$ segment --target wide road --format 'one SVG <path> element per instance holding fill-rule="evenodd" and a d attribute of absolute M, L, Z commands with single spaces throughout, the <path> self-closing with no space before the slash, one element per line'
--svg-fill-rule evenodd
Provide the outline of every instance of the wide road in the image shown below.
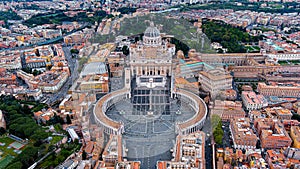
<path fill-rule="evenodd" d="M 67 81 L 62 87 L 59 91 L 59 92 L 52 94 L 46 94 L 47 97 L 48 95 L 49 100 L 45 103 L 50 104 L 51 104 L 59 100 L 62 100 L 66 95 L 69 89 L 75 81 L 79 76 L 78 69 L 79 65 L 77 59 L 73 58 L 70 52 L 71 47 L 63 47 L 63 50 L 70 69 L 71 75 L 68 79 Z"/>

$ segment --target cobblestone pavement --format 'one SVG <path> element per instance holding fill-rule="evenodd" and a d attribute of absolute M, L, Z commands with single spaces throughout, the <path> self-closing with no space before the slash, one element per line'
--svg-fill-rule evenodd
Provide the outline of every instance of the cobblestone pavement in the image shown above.
<path fill-rule="evenodd" d="M 173 149 L 176 137 L 175 130 L 175 122 L 184 121 L 190 118 L 194 115 L 194 111 L 186 104 L 178 105 L 176 101 L 171 103 L 170 111 L 170 115 L 146 116 L 148 115 L 133 115 L 133 107 L 130 102 L 130 100 L 123 100 L 110 108 L 107 113 L 108 117 L 117 121 L 122 121 L 125 126 L 125 133 L 123 136 L 123 140 L 128 150 L 127 157 L 128 160 L 136 160 L 141 161 L 141 168 L 146 169 L 152 169 L 156 168 L 156 162 L 160 160 L 172 160 L 172 155 L 170 149 Z"/>

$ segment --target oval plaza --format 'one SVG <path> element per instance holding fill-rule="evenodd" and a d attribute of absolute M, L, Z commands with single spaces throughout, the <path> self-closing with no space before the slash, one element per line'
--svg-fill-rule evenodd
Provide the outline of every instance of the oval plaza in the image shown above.
<path fill-rule="evenodd" d="M 175 45 L 169 43 L 167 39 L 163 39 L 158 29 L 151 23 L 144 33 L 143 40 L 131 45 L 130 50 L 129 66 L 125 70 L 125 87 L 120 90 L 112 92 L 102 97 L 96 104 L 94 111 L 94 115 L 98 125 L 103 128 L 104 132 L 108 134 L 120 135 L 125 132 L 124 122 L 109 118 L 106 114 L 109 108 L 113 105 L 118 103 L 123 100 L 130 100 L 131 103 L 135 111 L 132 115 L 154 118 L 163 115 L 170 115 L 170 104 L 171 100 L 179 100 L 187 105 L 189 105 L 194 112 L 194 114 L 191 118 L 175 122 L 175 128 L 176 134 L 188 134 L 200 130 L 206 118 L 207 112 L 207 107 L 201 98 L 191 92 L 181 89 L 176 89 L 173 84 L 172 76 L 174 64 L 173 62 L 175 54 Z"/>

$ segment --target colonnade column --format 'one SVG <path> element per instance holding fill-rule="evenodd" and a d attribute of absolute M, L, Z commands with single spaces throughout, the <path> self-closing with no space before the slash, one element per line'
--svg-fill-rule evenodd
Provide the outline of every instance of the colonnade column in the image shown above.
<path fill-rule="evenodd" d="M 131 74 L 134 75 L 133 66 L 131 68 Z"/>
<path fill-rule="evenodd" d="M 148 67 L 146 65 L 145 74 L 146 75 L 148 75 Z"/>

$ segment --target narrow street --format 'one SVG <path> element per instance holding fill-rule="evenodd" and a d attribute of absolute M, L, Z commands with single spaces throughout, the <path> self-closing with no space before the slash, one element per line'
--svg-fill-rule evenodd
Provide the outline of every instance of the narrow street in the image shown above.
<path fill-rule="evenodd" d="M 205 124 L 203 126 L 202 131 L 206 134 L 205 138 L 206 136 L 205 147 L 205 152 L 206 168 L 208 168 L 206 169 L 211 168 L 211 167 L 213 163 L 213 159 L 212 152 L 213 154 L 211 139 L 212 136 L 211 125 L 210 115 L 208 115 L 206 119 Z"/>

